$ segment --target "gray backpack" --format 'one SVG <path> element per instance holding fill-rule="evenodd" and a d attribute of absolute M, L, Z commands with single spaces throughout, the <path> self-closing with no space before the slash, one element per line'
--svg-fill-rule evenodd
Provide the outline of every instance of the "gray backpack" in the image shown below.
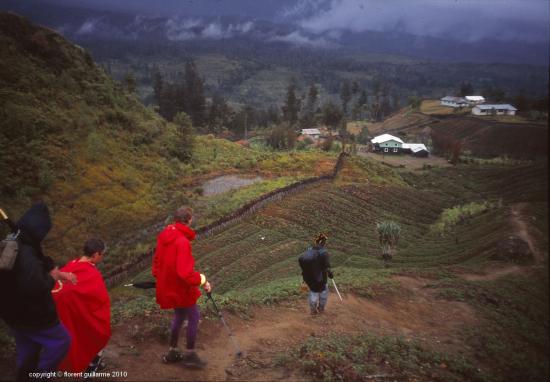
<path fill-rule="evenodd" d="M 8 234 L 5 239 L 0 242 L 0 270 L 12 270 L 18 253 L 18 244 L 17 239 L 20 233 L 18 232 L 14 234 Z"/>

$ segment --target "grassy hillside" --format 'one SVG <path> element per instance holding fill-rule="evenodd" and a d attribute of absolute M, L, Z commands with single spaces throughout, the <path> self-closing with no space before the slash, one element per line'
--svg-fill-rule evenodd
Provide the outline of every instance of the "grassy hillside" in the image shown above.
<path fill-rule="evenodd" d="M 140 242 L 154 242 L 154 236 L 139 233 L 145 228 L 163 221 L 176 205 L 184 203 L 206 205 L 207 211 L 202 213 L 205 222 L 220 216 L 214 204 L 205 201 L 197 190 L 203 179 L 227 172 L 259 173 L 270 184 L 260 184 L 245 194 L 235 195 L 227 205 L 236 207 L 269 188 L 280 186 L 281 182 L 272 182 L 275 177 L 286 176 L 283 185 L 318 172 L 329 171 L 336 155 L 313 152 L 299 152 L 291 155 L 251 149 L 209 136 L 197 136 L 192 159 L 184 161 L 177 158 L 182 137 L 177 125 L 168 123 L 142 104 L 96 66 L 86 51 L 68 42 L 55 32 L 31 24 L 26 20 L 13 14 L 0 14 L 0 140 L 1 150 L 0 171 L 2 175 L 0 205 L 14 217 L 18 217 L 34 200 L 42 199 L 48 202 L 52 212 L 54 227 L 45 246 L 60 262 L 79 254 L 84 240 L 91 235 L 98 235 L 106 239 L 113 248 L 104 268 L 123 262 L 144 249 Z M 127 236 L 133 237 L 129 244 Z"/>

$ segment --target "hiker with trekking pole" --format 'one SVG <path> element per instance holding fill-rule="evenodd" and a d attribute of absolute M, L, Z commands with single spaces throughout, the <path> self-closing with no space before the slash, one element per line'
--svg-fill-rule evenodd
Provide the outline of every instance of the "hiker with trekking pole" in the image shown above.
<path fill-rule="evenodd" d="M 182 362 L 185 367 L 201 369 L 205 367 L 207 363 L 197 355 L 195 349 L 200 313 L 197 301 L 201 294 L 199 287 L 202 287 L 207 294 L 211 293 L 212 288 L 205 275 L 198 272 L 194 269 L 195 262 L 192 253 L 191 241 L 195 239 L 195 231 L 190 227 L 193 220 L 193 210 L 189 207 L 181 207 L 174 212 L 174 223 L 170 224 L 159 234 L 153 260 L 152 273 L 156 280 L 156 300 L 161 309 L 174 309 L 174 316 L 171 327 L 170 344 L 169 350 L 162 358 L 164 363 Z M 187 319 L 186 350 L 183 354 L 178 348 L 178 343 L 180 331 L 185 319 Z"/>
<path fill-rule="evenodd" d="M 316 315 L 324 313 L 328 299 L 328 277 L 332 280 L 335 289 L 341 301 L 343 301 L 334 281 L 329 258 L 329 254 L 325 248 L 327 237 L 324 233 L 319 233 L 314 239 L 314 244 L 305 251 L 299 258 L 299 262 L 302 272 L 303 279 L 309 290 L 308 301 L 311 315 Z"/>

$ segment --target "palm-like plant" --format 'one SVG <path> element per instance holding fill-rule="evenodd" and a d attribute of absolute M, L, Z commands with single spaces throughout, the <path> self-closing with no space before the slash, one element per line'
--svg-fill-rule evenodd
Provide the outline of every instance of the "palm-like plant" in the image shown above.
<path fill-rule="evenodd" d="M 391 260 L 396 248 L 400 237 L 401 227 L 396 223 L 392 221 L 384 221 L 376 224 L 379 237 L 379 241 L 382 251 L 382 256 L 384 260 Z"/>

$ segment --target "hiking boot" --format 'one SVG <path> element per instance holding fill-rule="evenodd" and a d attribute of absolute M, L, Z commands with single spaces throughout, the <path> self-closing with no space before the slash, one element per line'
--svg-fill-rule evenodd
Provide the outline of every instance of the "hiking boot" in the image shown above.
<path fill-rule="evenodd" d="M 190 352 L 184 355 L 183 356 L 183 365 L 186 367 L 196 369 L 203 369 L 207 364 L 207 362 L 199 357 L 196 352 Z"/>
<path fill-rule="evenodd" d="M 183 355 L 179 350 L 175 349 L 170 349 L 168 353 L 163 356 L 162 359 L 165 364 L 169 364 L 178 362 L 183 360 L 184 356 Z"/>
<path fill-rule="evenodd" d="M 323 306 L 324 307 L 319 306 L 318 311 L 319 314 L 323 314 L 325 311 L 325 307 Z"/>
<path fill-rule="evenodd" d="M 314 308 L 310 309 L 310 314 L 313 316 L 317 315 L 319 312 L 320 311 L 316 308 L 312 309 Z"/>

